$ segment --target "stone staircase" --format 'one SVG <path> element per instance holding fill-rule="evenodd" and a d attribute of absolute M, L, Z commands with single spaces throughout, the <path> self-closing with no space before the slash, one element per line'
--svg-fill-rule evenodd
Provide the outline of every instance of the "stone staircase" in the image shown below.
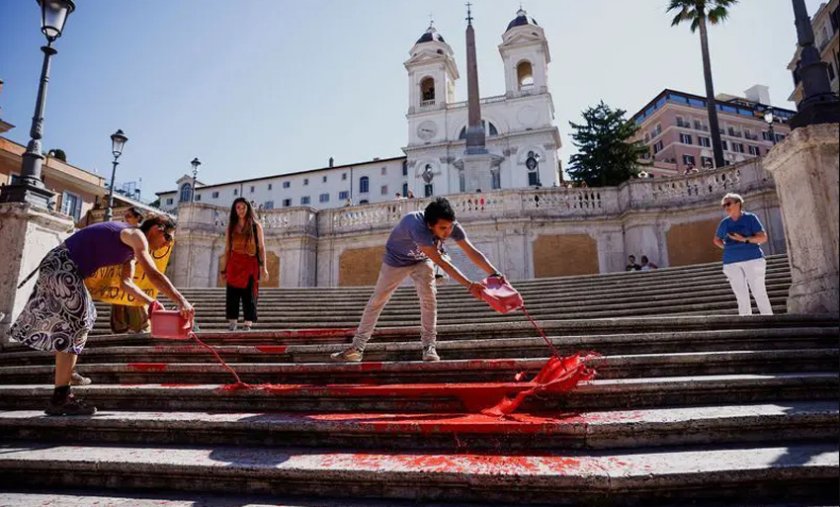
<path fill-rule="evenodd" d="M 413 288 L 401 288 L 385 311 L 362 364 L 332 364 L 327 355 L 347 345 L 371 288 L 269 289 L 261 293 L 259 326 L 250 333 L 225 331 L 223 289 L 184 289 L 197 308 L 200 336 L 236 368 L 245 383 L 266 384 L 258 390 L 222 390 L 232 377 L 199 345 L 150 338 L 146 335 L 108 335 L 108 307 L 102 304 L 96 330 L 80 360 L 79 370 L 94 379 L 94 385 L 75 390 L 101 409 L 95 417 L 49 418 L 41 412 L 51 389 L 52 357 L 12 344 L 0 350 L 0 505 L 267 505 L 525 505 L 837 505 L 839 480 L 838 316 L 784 315 L 790 277 L 785 257 L 769 257 L 767 284 L 776 316 L 741 318 L 719 263 L 632 273 L 536 280 L 518 283 L 529 309 L 561 352 L 596 351 L 602 355 L 591 361 L 599 376 L 567 394 L 545 393 L 527 400 L 520 410 L 505 420 L 473 413 L 465 393 L 502 394 L 523 388 L 513 380 L 518 371 L 537 372 L 549 355 L 547 347 L 521 313 L 498 315 L 457 286 L 439 288 L 439 363 L 420 362 L 419 313 Z"/>

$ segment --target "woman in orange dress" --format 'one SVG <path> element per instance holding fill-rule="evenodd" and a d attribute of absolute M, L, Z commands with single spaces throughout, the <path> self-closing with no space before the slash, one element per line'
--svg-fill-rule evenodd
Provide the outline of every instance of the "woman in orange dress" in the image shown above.
<path fill-rule="evenodd" d="M 257 304 L 260 279 L 267 281 L 269 276 L 265 262 L 265 245 L 262 225 L 258 221 L 252 206 L 246 199 L 240 197 L 234 200 L 231 210 L 225 241 L 225 253 L 220 264 L 221 275 L 226 282 L 226 318 L 229 323 L 229 330 L 236 331 L 239 317 L 240 301 L 244 314 L 244 320 L 241 330 L 248 331 L 257 320 Z"/>

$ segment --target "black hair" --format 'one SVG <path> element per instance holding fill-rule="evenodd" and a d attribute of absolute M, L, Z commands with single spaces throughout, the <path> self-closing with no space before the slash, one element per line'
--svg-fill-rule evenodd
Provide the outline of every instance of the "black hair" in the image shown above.
<path fill-rule="evenodd" d="M 442 197 L 436 197 L 432 202 L 428 204 L 424 211 L 424 221 L 430 226 L 434 226 L 438 220 L 442 219 L 454 222 L 456 220 L 455 213 L 448 200 Z"/>
<path fill-rule="evenodd" d="M 643 255 L 641 256 L 641 260 L 644 264 L 645 263 L 649 262 L 649 260 L 647 256 Z"/>
<path fill-rule="evenodd" d="M 144 220 L 140 226 L 140 229 L 144 234 L 148 232 L 152 227 L 156 226 L 163 227 L 164 230 L 171 230 L 175 229 L 176 225 L 174 221 L 166 216 L 158 215 L 153 215 L 148 217 Z"/>
<path fill-rule="evenodd" d="M 243 231 L 245 234 L 248 241 L 250 241 L 253 233 L 253 228 L 257 221 L 257 218 L 252 205 L 248 200 L 243 197 L 239 197 L 233 201 L 230 211 L 228 226 L 228 232 L 229 244 L 232 245 L 232 243 L 236 227 L 239 221 L 239 217 L 236 211 L 236 205 L 239 203 L 244 203 L 246 207 L 245 225 Z"/>

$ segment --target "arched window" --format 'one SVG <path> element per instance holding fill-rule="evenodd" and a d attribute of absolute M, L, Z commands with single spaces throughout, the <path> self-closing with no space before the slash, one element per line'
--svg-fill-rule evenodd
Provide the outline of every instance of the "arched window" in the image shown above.
<path fill-rule="evenodd" d="M 489 137 L 496 136 L 498 135 L 498 130 L 496 126 L 491 122 L 485 121 L 487 120 L 482 120 L 482 126 L 485 132 L 485 135 Z M 466 126 L 461 129 L 459 135 L 459 139 L 466 139 Z"/>
<path fill-rule="evenodd" d="M 369 178 L 366 176 L 364 176 L 360 178 L 359 183 L 359 192 L 362 193 L 368 193 L 369 191 Z"/>
<path fill-rule="evenodd" d="M 532 65 L 528 60 L 520 62 L 517 66 L 517 78 L 519 89 L 533 86 L 534 82 Z"/>
<path fill-rule="evenodd" d="M 539 174 L 539 167 L 540 155 L 533 151 L 529 151 L 525 163 L 528 173 L 529 186 L 535 186 L 540 187 L 541 185 Z"/>
<path fill-rule="evenodd" d="M 420 86 L 421 98 L 422 103 L 433 104 L 435 100 L 435 84 L 434 79 L 430 77 L 427 77 L 421 80 Z"/>
<path fill-rule="evenodd" d="M 184 183 L 180 189 L 180 193 L 179 202 L 190 202 L 192 197 L 192 187 L 190 183 Z"/>

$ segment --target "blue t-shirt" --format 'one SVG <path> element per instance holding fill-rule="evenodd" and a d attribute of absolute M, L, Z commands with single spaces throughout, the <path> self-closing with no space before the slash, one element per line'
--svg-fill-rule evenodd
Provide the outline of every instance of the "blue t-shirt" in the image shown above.
<path fill-rule="evenodd" d="M 406 267 L 429 259 L 419 248 L 423 246 L 435 246 L 439 248 L 442 243 L 440 239 L 436 238 L 425 222 L 423 212 L 418 211 L 406 214 L 392 231 L 386 243 L 383 261 L 391 267 Z M 454 222 L 451 238 L 457 242 L 467 238 L 465 232 L 458 222 Z"/>
<path fill-rule="evenodd" d="M 737 241 L 728 237 L 728 233 L 737 233 L 745 237 L 750 237 L 765 230 L 756 215 L 748 212 L 743 212 L 740 218 L 735 222 L 729 217 L 724 218 L 720 223 L 717 229 L 716 236 L 724 242 L 723 260 L 723 264 L 729 264 L 763 258 L 764 254 L 759 245 L 752 243 L 746 243 Z"/>

